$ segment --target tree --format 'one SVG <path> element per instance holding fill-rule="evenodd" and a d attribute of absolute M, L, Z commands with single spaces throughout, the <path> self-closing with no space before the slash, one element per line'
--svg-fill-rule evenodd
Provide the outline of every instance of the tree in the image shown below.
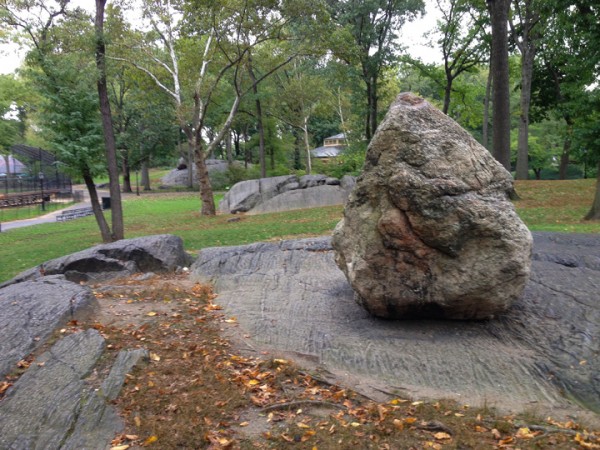
<path fill-rule="evenodd" d="M 351 67 L 358 66 L 359 76 L 364 86 L 364 97 L 366 101 L 366 112 L 364 116 L 364 135 L 369 141 L 377 128 L 379 111 L 379 89 L 381 85 L 383 71 L 397 61 L 399 48 L 398 32 L 404 23 L 411 20 L 424 11 L 424 4 L 422 0 L 328 0 L 331 16 L 337 24 L 347 30 L 353 41 L 351 47 L 339 47 L 333 50 L 335 55 L 346 62 Z"/>
<path fill-rule="evenodd" d="M 242 69 L 252 48 L 282 35 L 290 17 L 272 9 L 272 2 L 265 0 L 241 1 L 223 1 L 183 3 L 153 0 L 146 2 L 144 13 L 151 25 L 152 32 L 146 34 L 143 48 L 137 59 L 128 61 L 152 78 L 161 89 L 168 93 L 175 105 L 180 127 L 186 135 L 190 151 L 194 154 L 197 173 L 199 181 L 203 215 L 214 215 L 216 211 L 212 190 L 205 160 L 220 144 L 228 132 L 243 97 L 265 78 L 290 61 L 294 55 L 282 55 L 276 66 L 244 87 L 244 73 Z M 224 88 L 229 92 L 226 105 L 217 105 L 213 102 Z M 306 11 L 296 9 L 296 18 Z M 179 14 L 176 7 L 183 11 L 184 15 Z"/>
<path fill-rule="evenodd" d="M 521 82 L 519 131 L 516 170 L 516 179 L 523 180 L 528 178 L 529 166 L 529 154 L 528 150 L 529 132 L 529 112 L 531 100 L 531 91 L 534 61 L 537 47 L 537 41 L 541 38 L 540 23 L 540 9 L 537 0 L 513 0 L 513 13 L 509 20 L 512 38 L 521 55 Z"/>
<path fill-rule="evenodd" d="M 106 51 L 104 31 L 104 13 L 106 0 L 96 0 L 95 30 L 96 38 L 96 66 L 98 71 L 97 82 L 97 86 L 101 113 L 105 146 L 105 154 L 107 163 L 109 178 L 109 184 L 112 212 L 111 216 L 112 222 L 112 228 L 111 239 L 114 241 L 119 240 L 124 238 L 124 228 L 123 215 L 119 182 L 119 173 L 117 161 L 115 141 L 106 74 Z"/>
<path fill-rule="evenodd" d="M 508 51 L 508 16 L 510 0 L 487 0 L 490 12 L 492 32 L 491 60 L 492 82 L 493 95 L 492 154 L 507 170 L 511 171 L 510 150 L 510 101 Z"/>

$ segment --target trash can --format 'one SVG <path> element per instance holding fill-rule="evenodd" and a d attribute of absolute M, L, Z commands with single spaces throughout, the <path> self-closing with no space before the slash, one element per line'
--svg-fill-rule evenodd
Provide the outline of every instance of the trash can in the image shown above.
<path fill-rule="evenodd" d="M 101 198 L 102 202 L 102 207 L 104 210 L 111 209 L 111 198 L 109 197 L 103 197 Z"/>

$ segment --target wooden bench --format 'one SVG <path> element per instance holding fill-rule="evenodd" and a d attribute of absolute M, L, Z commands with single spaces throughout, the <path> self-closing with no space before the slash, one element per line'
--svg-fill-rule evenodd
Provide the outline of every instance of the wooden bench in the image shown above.
<path fill-rule="evenodd" d="M 62 212 L 56 216 L 56 222 L 62 222 L 88 216 L 93 215 L 93 211 L 91 207 L 86 207 L 82 208 L 78 208 L 67 210 Z"/>

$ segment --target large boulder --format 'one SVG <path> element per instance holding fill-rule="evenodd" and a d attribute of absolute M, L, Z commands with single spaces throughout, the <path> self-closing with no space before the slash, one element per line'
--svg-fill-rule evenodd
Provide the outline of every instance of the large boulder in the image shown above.
<path fill-rule="evenodd" d="M 354 177 L 344 176 L 341 180 L 319 174 L 305 175 L 299 178 L 295 175 L 283 176 L 243 181 L 234 185 L 219 204 L 219 210 L 224 213 L 233 213 L 244 212 L 250 214 L 259 214 L 292 210 L 344 204 L 354 184 Z"/>
<path fill-rule="evenodd" d="M 188 168 L 187 163 L 184 158 L 180 158 L 176 169 L 172 170 L 161 178 L 161 188 L 184 187 L 188 187 Z M 209 175 L 218 172 L 226 172 L 229 166 L 228 160 L 208 159 L 205 162 Z M 192 182 L 194 187 L 198 187 L 199 185 L 195 164 L 192 168 Z"/>
<path fill-rule="evenodd" d="M 189 265 L 192 261 L 184 249 L 182 239 L 173 235 L 153 235 L 103 244 L 43 263 L 36 267 L 23 272 L 0 287 L 28 280 L 34 280 L 48 275 L 63 274 L 68 280 L 76 282 L 87 281 L 98 281 L 127 276 L 140 272 L 170 272 Z"/>
<path fill-rule="evenodd" d="M 419 97 L 406 93 L 400 95 L 391 107 L 369 146 L 363 172 L 347 202 L 343 219 L 336 227 L 333 238 L 337 264 L 346 275 L 357 295 L 358 301 L 374 316 L 393 319 L 418 316 L 457 319 L 486 319 L 505 311 L 522 292 L 530 274 L 532 239 L 530 232 L 517 215 L 507 195 L 513 189 L 511 176 L 491 155 L 454 121 Z"/>
<path fill-rule="evenodd" d="M 246 212 L 252 209 L 257 205 L 270 199 L 286 191 L 286 186 L 294 183 L 298 183 L 298 177 L 294 175 L 281 176 L 242 181 L 237 183 L 227 192 L 222 200 L 219 204 L 219 209 L 221 212 L 234 214 L 240 212 Z"/>

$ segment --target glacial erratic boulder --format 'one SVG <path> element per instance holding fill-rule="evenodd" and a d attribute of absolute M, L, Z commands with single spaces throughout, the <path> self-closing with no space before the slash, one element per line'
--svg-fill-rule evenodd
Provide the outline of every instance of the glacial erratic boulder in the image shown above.
<path fill-rule="evenodd" d="M 103 244 L 78 252 L 46 262 L 36 267 L 23 272 L 0 287 L 28 280 L 35 280 L 48 275 L 62 274 L 70 281 L 76 282 L 87 281 L 101 281 L 119 277 L 124 277 L 140 272 L 169 272 L 190 265 L 192 261 L 190 256 L 185 252 L 182 239 L 177 236 L 167 234 L 140 237 Z"/>
<path fill-rule="evenodd" d="M 369 146 L 363 171 L 346 205 L 343 219 L 336 228 L 333 238 L 337 264 L 345 274 L 354 290 L 358 301 L 374 316 L 392 319 L 418 317 L 461 319 L 487 319 L 506 310 L 521 293 L 529 277 L 531 262 L 532 238 L 530 232 L 517 215 L 508 198 L 512 185 L 511 175 L 478 143 L 454 121 L 419 97 L 406 93 L 400 95 L 391 107 Z"/>

